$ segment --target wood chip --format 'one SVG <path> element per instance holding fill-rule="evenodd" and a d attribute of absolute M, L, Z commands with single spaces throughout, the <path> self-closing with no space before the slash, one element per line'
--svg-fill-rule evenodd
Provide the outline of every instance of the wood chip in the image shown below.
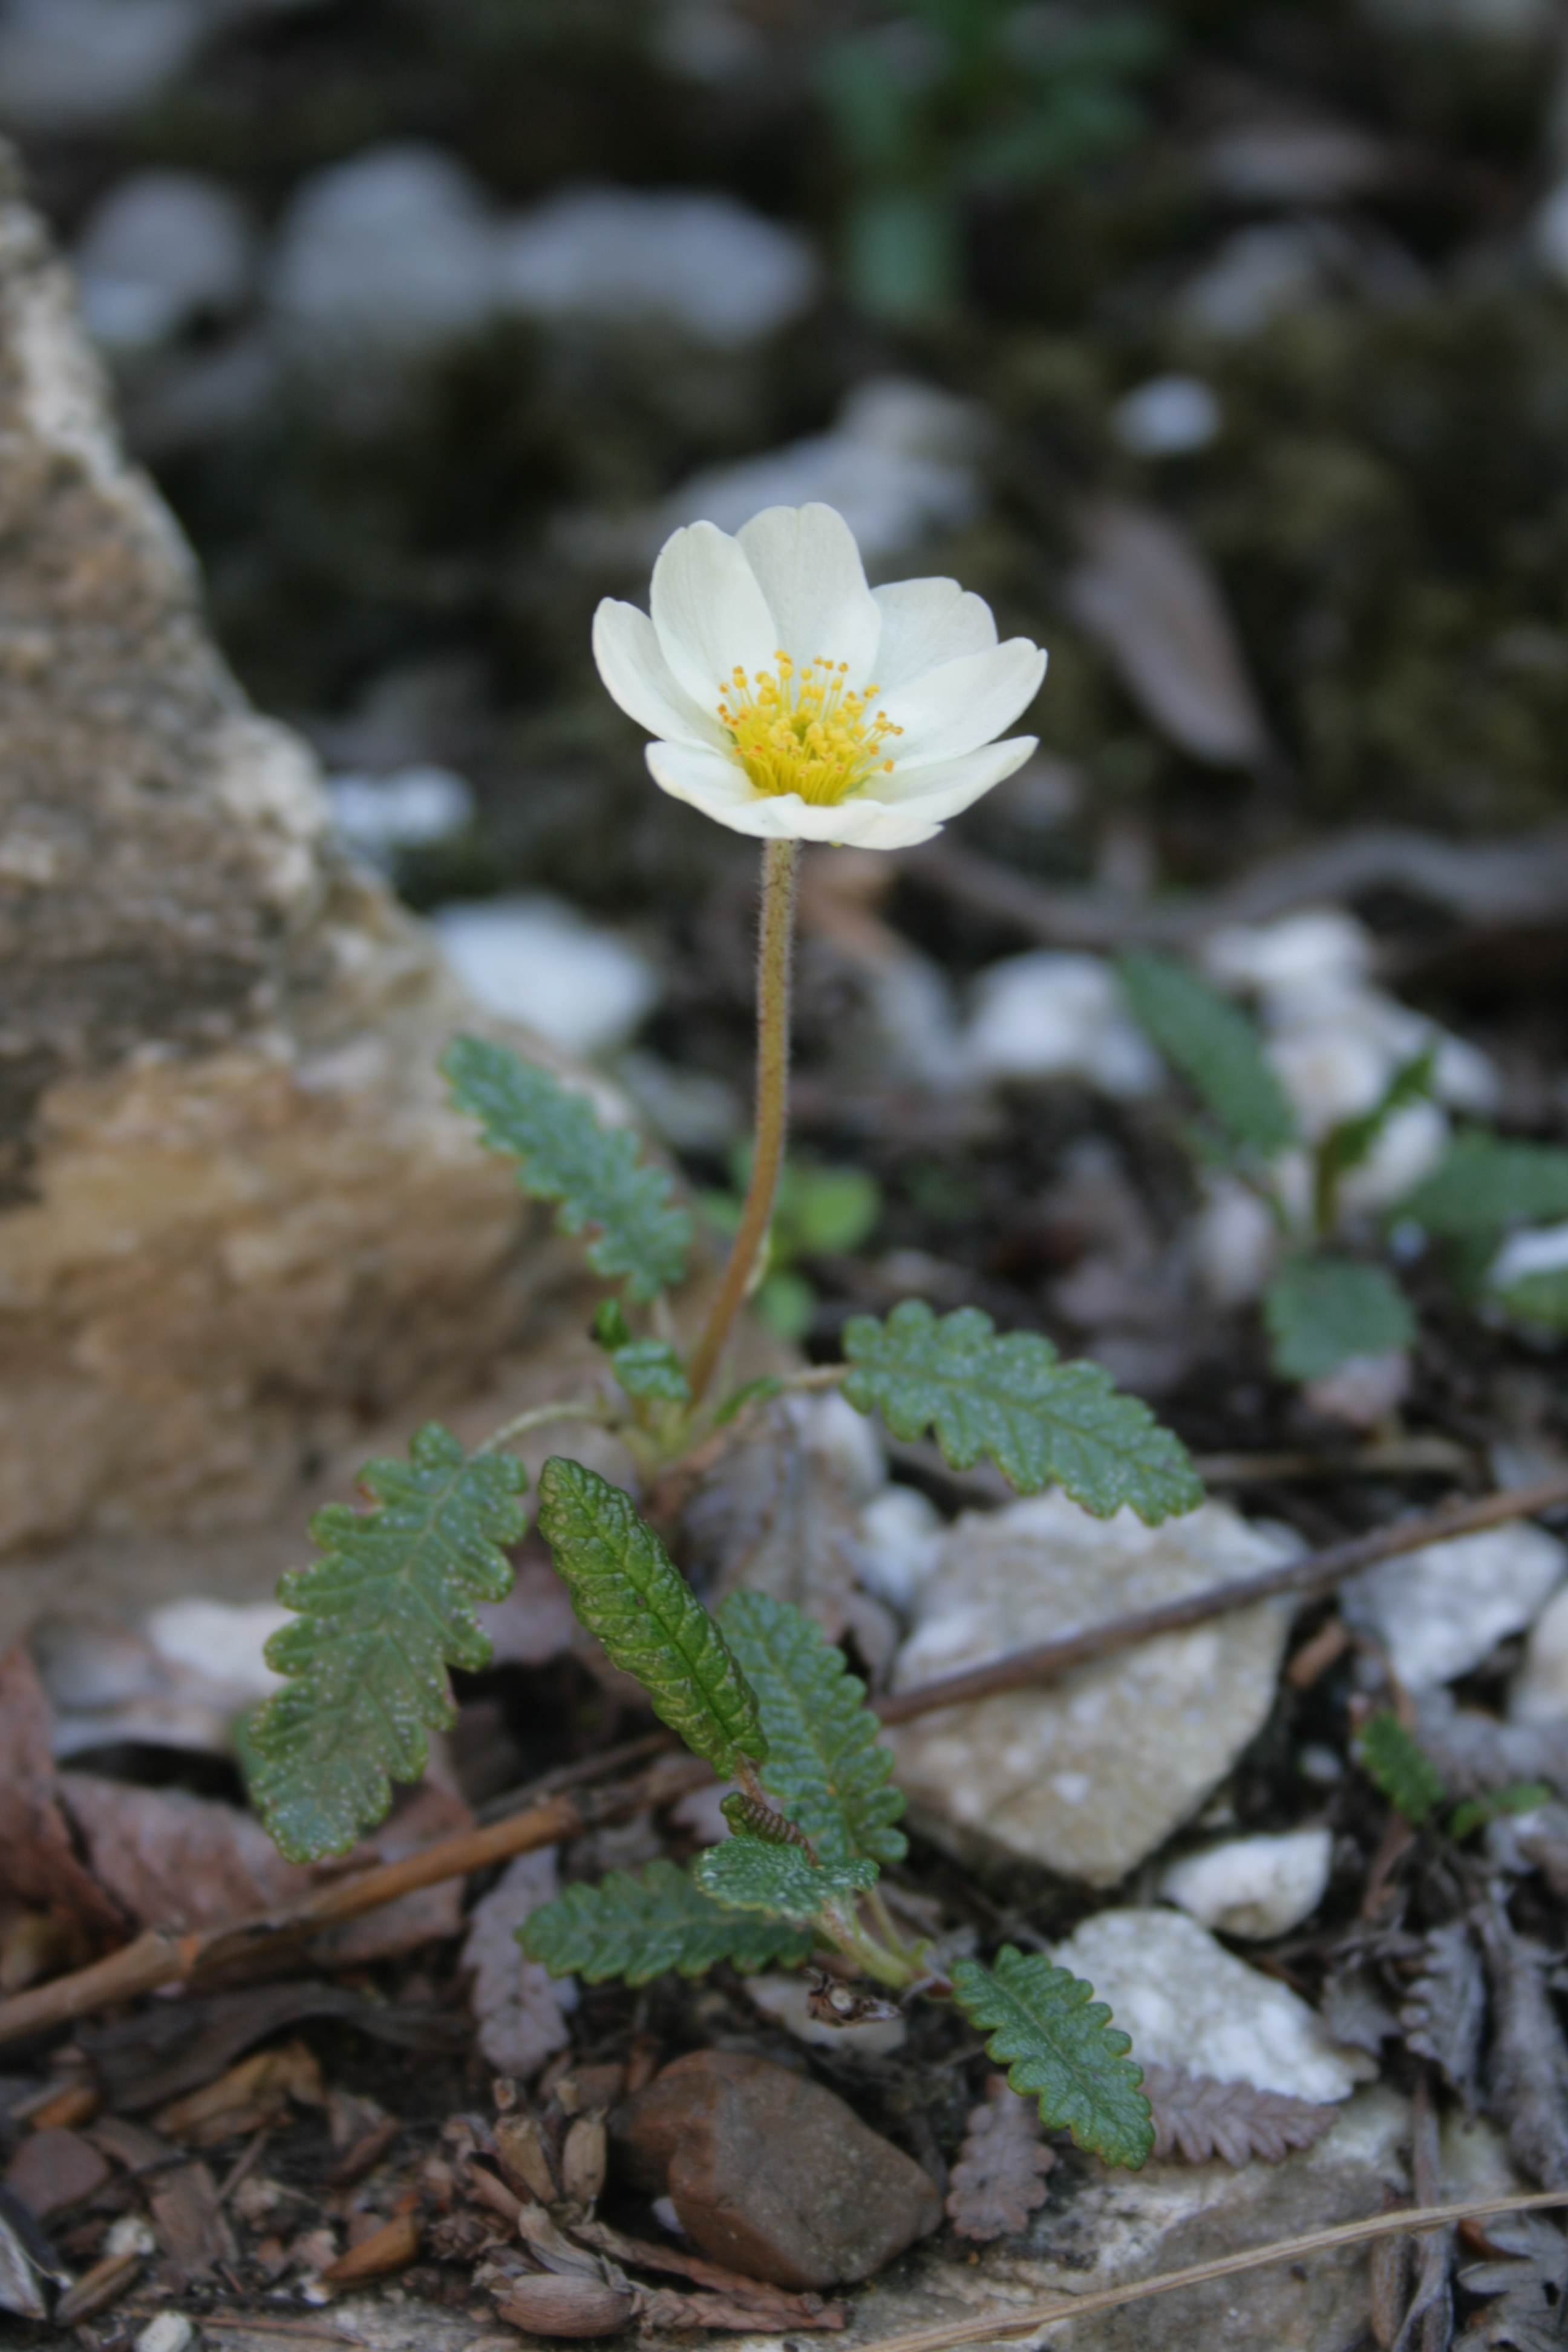
<path fill-rule="evenodd" d="M 331 2287 L 345 2287 L 386 2276 L 405 2268 L 416 2258 L 421 2243 L 419 2222 L 413 2214 L 396 2215 L 349 2250 L 318 2274 L 322 2284 Z"/>

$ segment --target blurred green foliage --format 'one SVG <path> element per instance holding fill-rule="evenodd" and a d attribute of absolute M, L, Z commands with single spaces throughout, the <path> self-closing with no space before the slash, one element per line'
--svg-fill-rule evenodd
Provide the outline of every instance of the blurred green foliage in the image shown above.
<path fill-rule="evenodd" d="M 752 1303 L 757 1315 L 776 1336 L 792 1342 L 803 1338 L 810 1327 L 818 1300 L 815 1286 L 800 1268 L 802 1260 L 850 1254 L 868 1239 L 882 1215 L 882 1192 L 873 1177 L 859 1169 L 822 1167 L 790 1160 L 782 1171 L 769 1242 L 768 1265 Z M 702 1196 L 701 1206 L 711 1225 L 727 1236 L 738 1230 L 750 1169 L 751 1145 L 739 1146 L 731 1160 L 733 1192 L 710 1192 Z"/>

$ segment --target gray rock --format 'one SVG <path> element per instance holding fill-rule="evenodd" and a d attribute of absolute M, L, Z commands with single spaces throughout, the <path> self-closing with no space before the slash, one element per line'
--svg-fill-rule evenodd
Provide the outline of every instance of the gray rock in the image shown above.
<path fill-rule="evenodd" d="M 0 602 L 0 951 L 8 975 L 0 1056 L 0 1552 L 96 1529 L 213 1528 L 265 1521 L 295 1491 L 303 1464 L 352 1442 L 364 1416 L 460 1395 L 506 1349 L 543 1340 L 570 1258 L 523 1219 L 511 1179 L 447 1108 L 436 1055 L 473 1013 L 423 929 L 335 850 L 310 752 L 249 708 L 205 634 L 192 557 L 148 483 L 124 464 L 73 309 L 70 283 L 5 168 L 0 185 L 0 522 L 9 554 Z M 227 1548 L 201 1564 L 204 1589 L 234 1584 Z"/>
<path fill-rule="evenodd" d="M 1289 1622 L 1289 1608 L 1268 1602 L 1078 1669 L 1047 1690 L 1010 1692 L 920 1719 L 894 1733 L 899 1778 L 919 1816 L 950 1843 L 1021 1857 L 1096 1885 L 1111 1885 L 1196 1811 L 1268 1716 Z M 1219 1503 L 1149 1530 L 1126 1509 L 1109 1521 L 1094 1520 L 1058 1493 L 958 1520 L 895 1670 L 895 1688 L 910 1688 L 1005 1653 L 1264 1569 L 1282 1557 L 1281 1543 Z"/>
<path fill-rule="evenodd" d="M 232 193 L 205 174 L 153 170 L 132 175 L 115 186 L 92 214 L 75 254 L 86 320 L 97 341 L 113 352 L 150 349 L 174 338 L 195 316 L 227 314 L 241 306 L 249 291 L 255 265 L 255 236 L 245 209 Z"/>

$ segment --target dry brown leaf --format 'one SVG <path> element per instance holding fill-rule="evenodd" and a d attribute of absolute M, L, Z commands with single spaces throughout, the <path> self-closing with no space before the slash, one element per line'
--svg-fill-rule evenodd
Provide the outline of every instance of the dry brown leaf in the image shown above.
<path fill-rule="evenodd" d="M 1568 2287 L 1568 2241 L 1553 2223 L 1536 2214 L 1488 2221 L 1484 2231 L 1492 2258 L 1460 2272 L 1459 2283 L 1469 2294 L 1498 2299 L 1461 2341 L 1457 2352 L 1482 2352 L 1482 2347 L 1510 2347 L 1510 2352 L 1562 2352 L 1563 2296 Z"/>
<path fill-rule="evenodd" d="M 966 2137 L 951 2177 L 945 2209 L 959 2235 L 981 2242 L 1017 2233 L 1026 2226 L 1028 2215 L 1047 2200 L 1045 2177 L 1054 2168 L 1055 2156 L 1044 2143 L 1036 2105 L 1011 2091 L 1005 2077 L 997 2074 L 987 2080 L 984 2103 L 969 2113 Z"/>
<path fill-rule="evenodd" d="M 234 2262 L 237 2250 L 226 2216 L 217 2200 L 216 2184 L 206 2162 L 198 2160 L 164 2174 L 149 2190 L 148 2200 L 152 2223 L 165 2258 L 185 2280 L 206 2276 L 218 2262 Z"/>
<path fill-rule="evenodd" d="M 161 1790 L 68 1770 L 58 1777 L 59 1795 L 81 1839 L 94 1877 L 138 1927 L 166 1926 L 184 1932 L 215 1927 L 305 1895 L 311 1884 L 310 1873 L 284 1862 L 257 1819 L 233 1806 L 175 1790 Z"/>
<path fill-rule="evenodd" d="M 1221 765 L 1254 766 L 1268 759 L 1268 732 L 1218 582 L 1194 542 L 1174 520 L 1150 509 L 1109 500 L 1089 509 L 1079 523 L 1085 559 L 1068 581 L 1068 601 L 1075 617 L 1111 655 L 1128 688 L 1152 722 L 1175 743 L 1196 758 Z"/>
<path fill-rule="evenodd" d="M 297 2040 L 244 2060 L 216 2081 L 162 2109 L 153 2119 L 156 2127 L 173 2138 L 197 2147 L 208 2147 L 254 2130 L 286 2115 L 289 2103 L 323 2107 L 326 2098 L 318 2061 L 305 2044 Z"/>
<path fill-rule="evenodd" d="M 1310 2147 L 1340 2119 L 1338 2107 L 1313 2104 L 1243 2082 L 1222 2083 L 1171 2067 L 1151 2064 L 1143 2069 L 1143 2090 L 1151 2104 L 1155 2137 L 1153 2155 L 1163 2158 L 1178 2152 L 1187 2162 L 1201 2163 L 1216 2157 L 1237 2168 L 1256 2158 L 1271 2163 L 1281 2162 L 1291 2150 Z"/>
<path fill-rule="evenodd" d="M 560 1887 L 554 1849 L 547 1848 L 515 1857 L 495 1886 L 473 1908 L 461 1964 L 473 1974 L 471 1998 L 482 2054 L 501 2074 L 527 2080 L 552 2055 L 569 2045 L 568 2011 L 576 2005 L 575 1987 L 570 1979 L 554 1979 L 540 1963 L 524 1958 L 514 1933 L 533 1910 L 555 1896 Z"/>
<path fill-rule="evenodd" d="M 11 1895 L 76 1923 L 95 1935 L 123 1936 L 128 1924 L 126 1912 L 102 1889 L 77 1856 L 70 1826 L 61 1808 L 51 1751 L 51 1710 L 29 1653 L 20 1644 L 0 1659 L 0 1882 Z"/>
<path fill-rule="evenodd" d="M 379 2227 L 319 2273 L 321 2284 L 330 2287 L 346 2287 L 391 2274 L 405 2268 L 416 2259 L 420 2250 L 420 2227 L 415 2215 L 399 2215 Z"/>

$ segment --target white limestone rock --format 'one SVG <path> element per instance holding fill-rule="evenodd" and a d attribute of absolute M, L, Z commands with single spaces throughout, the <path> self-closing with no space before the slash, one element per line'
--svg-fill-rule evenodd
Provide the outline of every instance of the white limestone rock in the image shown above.
<path fill-rule="evenodd" d="M 433 915 L 435 929 L 456 974 L 477 1002 L 492 1012 L 524 1022 L 563 1050 L 585 1055 L 600 1053 L 626 1041 L 658 998 L 659 983 L 648 961 L 624 939 L 587 923 L 566 904 L 541 894 L 447 905 Z"/>
<path fill-rule="evenodd" d="M 1148 380 L 1123 395 L 1110 413 L 1110 428 L 1115 437 L 1131 455 L 1156 457 L 1190 454 L 1209 446 L 1218 436 L 1222 420 L 1218 401 L 1212 388 L 1199 377 L 1170 373 Z"/>
<path fill-rule="evenodd" d="M 1197 1811 L 1268 1716 L 1290 1614 L 1288 1605 L 1265 1603 L 1079 1668 L 1047 1689 L 1008 1692 L 920 1719 L 892 1733 L 900 1784 L 932 1832 L 956 1846 L 1021 1857 L 1095 1885 L 1112 1885 Z M 1129 1510 L 1099 1521 L 1056 1492 L 985 1514 L 967 1514 L 954 1525 L 920 1602 L 916 1631 L 899 1654 L 893 1686 L 904 1690 L 1017 1648 L 1262 1570 L 1288 1555 L 1285 1538 L 1256 1528 L 1218 1502 L 1151 1530 Z"/>
<path fill-rule="evenodd" d="M 1184 1912 L 1135 1907 L 1103 1911 L 1086 1921 L 1052 1954 L 1058 1964 L 1092 1983 L 1097 1998 L 1110 2004 L 1116 2025 L 1131 2036 L 1135 2056 L 1144 2063 L 1164 2064 L 1224 2082 L 1247 2081 L 1257 2087 L 1314 2102 L 1339 2101 L 1377 2073 L 1375 2060 L 1331 2041 L 1315 2012 L 1288 1987 L 1242 1962 Z"/>
<path fill-rule="evenodd" d="M 972 1014 L 964 1035 L 964 1063 L 976 1076 L 992 1079 L 1075 1078 L 1117 1098 L 1133 1098 L 1153 1093 L 1163 1081 L 1163 1066 L 1132 1015 L 1109 962 L 1090 954 L 1040 950 L 1003 960 L 983 971 L 973 984 Z"/>
<path fill-rule="evenodd" d="M 1437 1544 L 1389 1561 L 1349 1581 L 1342 1590 L 1342 1608 L 1348 1622 L 1373 1635 L 1386 1648 L 1395 1677 L 1410 1692 L 1432 1690 L 1477 1667 L 1501 1639 L 1532 1623 L 1568 1570 L 1568 1548 L 1541 1528 L 1523 1521 Z"/>
<path fill-rule="evenodd" d="M 1318 1827 L 1278 1835 L 1257 1835 L 1230 1841 L 1173 1864 L 1161 1879 L 1159 1892 L 1205 1927 L 1238 1938 L 1262 1940 L 1283 1935 L 1310 1916 L 1324 1895 L 1331 1866 L 1332 1837 L 1329 1830 Z"/>
<path fill-rule="evenodd" d="M 907 2025 L 902 2014 L 840 2025 L 824 2021 L 810 2013 L 810 1986 L 800 1975 L 764 1974 L 743 1979 L 744 1991 L 763 2014 L 803 2043 L 853 2056 L 879 2057 L 889 2055 L 901 2048 L 907 2037 Z"/>
<path fill-rule="evenodd" d="M 97 341 L 110 353 L 150 350 L 169 341 L 199 315 L 222 316 L 238 309 L 250 291 L 257 260 L 255 232 L 245 208 L 228 188 L 203 173 L 158 170 L 134 173 L 111 189 L 87 222 L 75 256 L 86 324 Z"/>
<path fill-rule="evenodd" d="M 433 846 L 461 834 L 473 820 L 475 803 L 472 790 L 464 779 L 442 766 L 421 765 L 374 777 L 354 773 L 329 777 L 325 786 L 335 828 L 343 842 L 380 869 L 392 866 L 400 851 Z"/>
<path fill-rule="evenodd" d="M 1568 1722 L 1568 1586 L 1554 1593 L 1534 1623 L 1526 1648 L 1522 1667 L 1510 1686 L 1508 1702 L 1509 1719 L 1518 1724 L 1549 1724 Z"/>

